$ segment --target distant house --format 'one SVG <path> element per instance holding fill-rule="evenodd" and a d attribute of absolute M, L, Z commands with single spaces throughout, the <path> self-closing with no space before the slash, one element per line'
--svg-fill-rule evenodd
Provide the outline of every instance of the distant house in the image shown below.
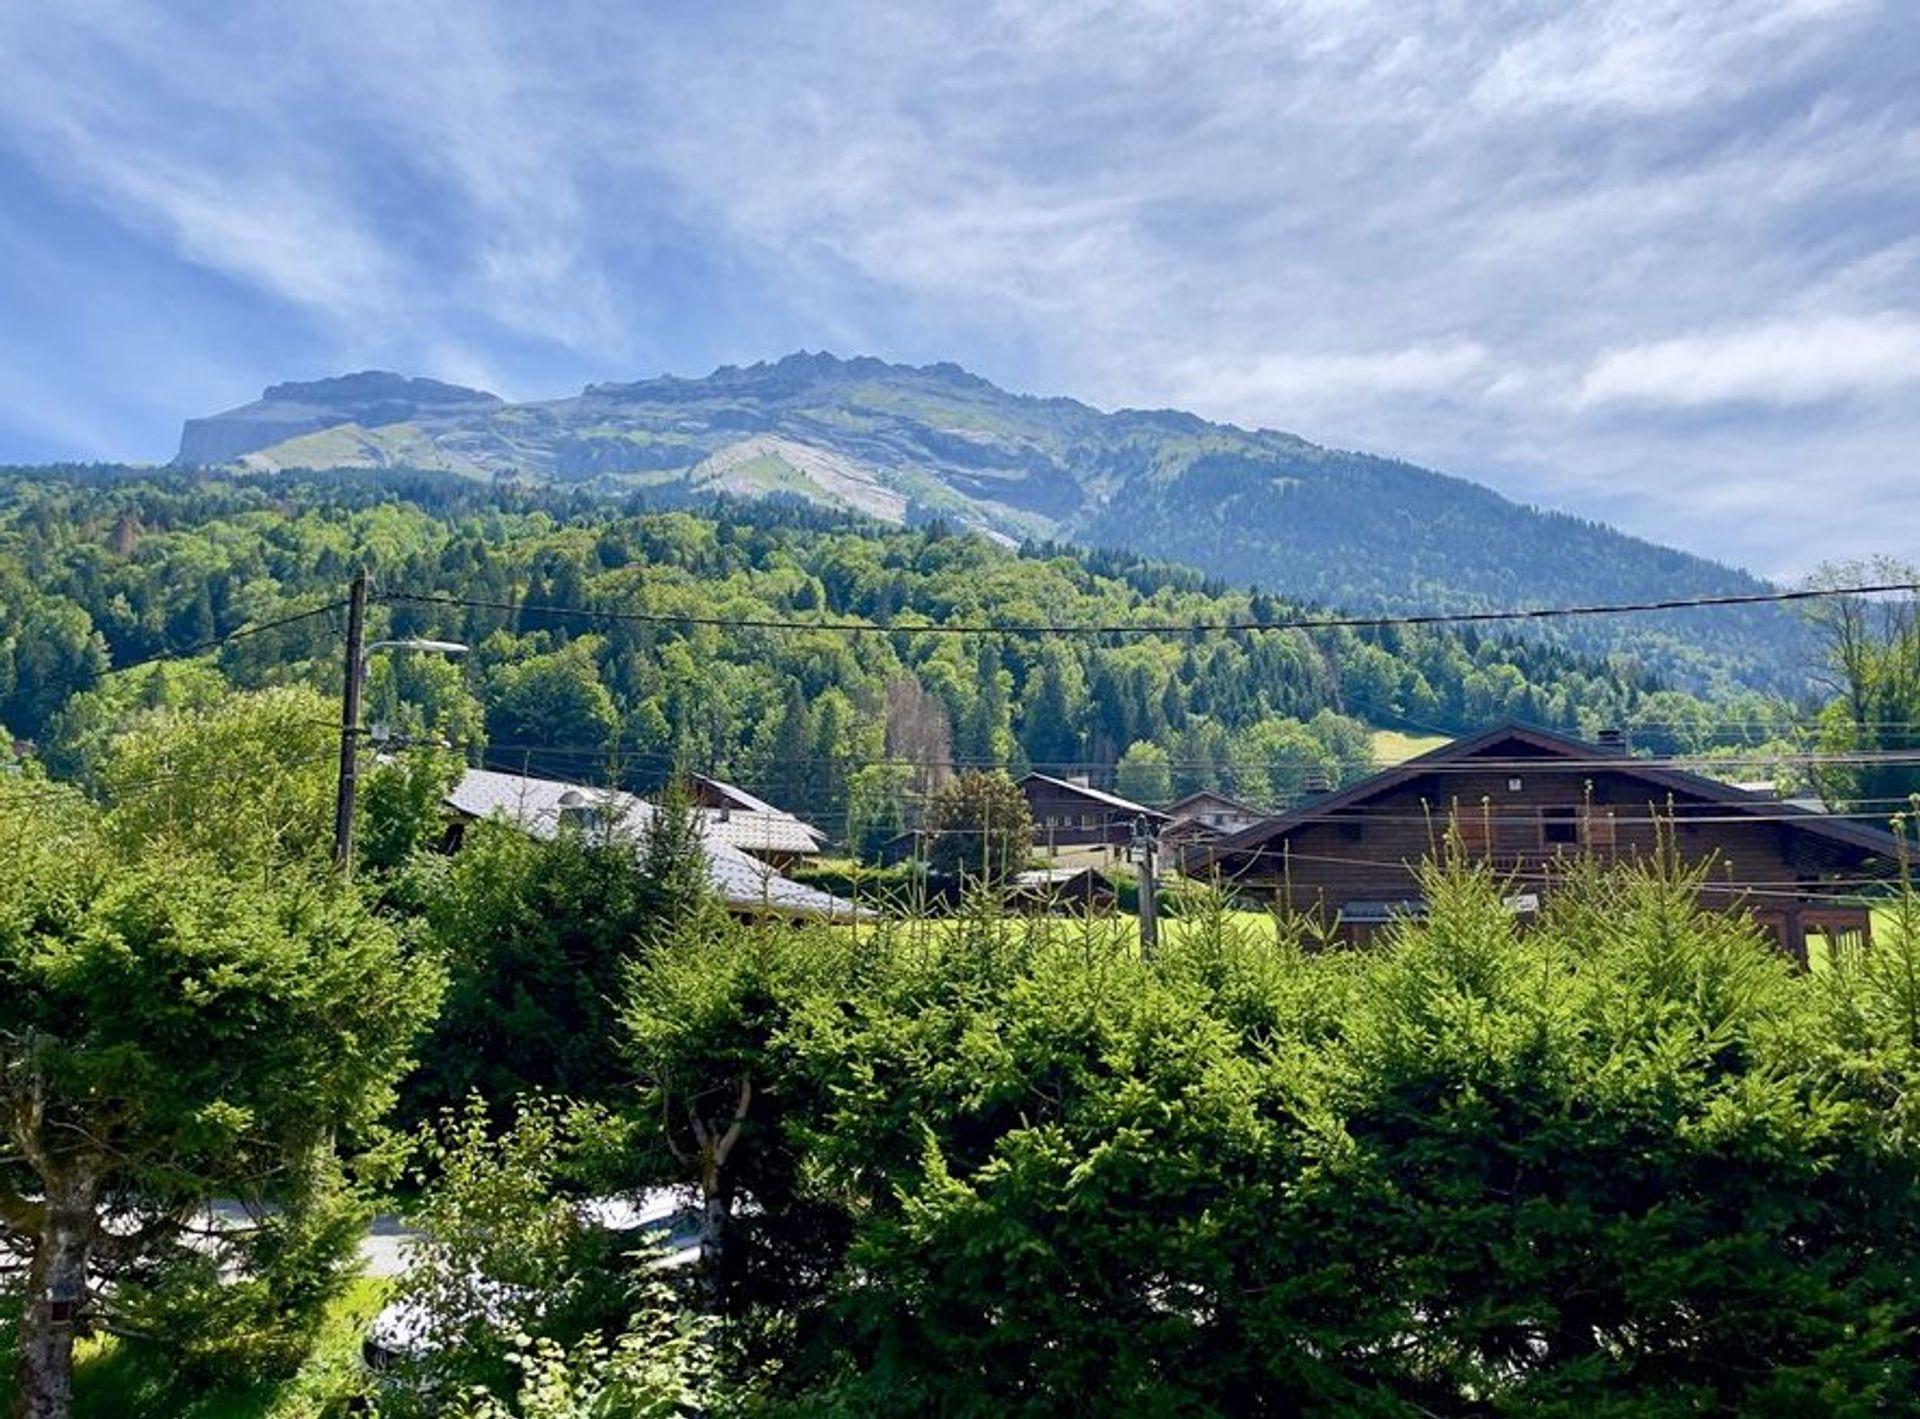
<path fill-rule="evenodd" d="M 1266 820 L 1270 815 L 1262 810 L 1211 790 L 1203 790 L 1186 796 L 1166 810 L 1168 821 L 1160 835 L 1163 843 L 1174 844 L 1210 841 L 1246 829 Z"/>
<path fill-rule="evenodd" d="M 1063 867 L 1025 871 L 1016 875 L 1003 894 L 1003 900 L 1009 909 L 1034 914 L 1070 914 L 1111 910 L 1117 902 L 1117 893 L 1112 881 L 1097 869 Z"/>
<path fill-rule="evenodd" d="M 1157 833 L 1168 820 L 1165 813 L 1074 781 L 1031 772 L 1019 781 L 1035 821 L 1036 843 L 1047 848 L 1094 845 L 1124 846 L 1132 841 L 1136 824 L 1144 820 L 1149 833 Z"/>
<path fill-rule="evenodd" d="M 1522 915 L 1537 911 L 1556 880 L 1556 864 L 1577 853 L 1610 859 L 1651 856 L 1665 833 L 1686 863 L 1715 863 L 1701 891 L 1705 906 L 1749 911 L 1793 958 L 1805 962 L 1807 935 L 1870 934 L 1870 910 L 1847 896 L 1850 886 L 1896 873 L 1903 846 L 1891 834 L 1661 764 L 1631 759 L 1616 745 L 1597 745 L 1516 722 L 1450 743 L 1332 794 L 1183 854 L 1182 867 L 1335 919 L 1347 940 L 1362 940 L 1397 917 L 1425 912 L 1417 868 L 1452 823 L 1464 852 L 1512 875 L 1511 909 Z"/>
<path fill-rule="evenodd" d="M 878 866 L 895 867 L 908 862 L 927 862 L 930 857 L 935 834 L 925 829 L 912 829 L 890 838 L 880 845 L 875 855 Z"/>
<path fill-rule="evenodd" d="M 467 825 L 478 820 L 503 820 L 538 838 L 553 838 L 568 823 L 588 832 L 631 842 L 637 854 L 642 851 L 656 811 L 654 805 L 630 794 L 570 783 L 469 768 L 443 802 L 451 818 L 446 846 L 456 850 Z M 710 887 L 717 899 L 741 916 L 834 920 L 848 920 L 871 914 L 846 900 L 789 879 L 725 839 L 704 819 L 701 824 Z"/>
<path fill-rule="evenodd" d="M 821 855 L 826 845 L 826 834 L 800 818 L 730 783 L 701 775 L 688 775 L 688 790 L 709 835 L 781 870 L 800 860 Z"/>

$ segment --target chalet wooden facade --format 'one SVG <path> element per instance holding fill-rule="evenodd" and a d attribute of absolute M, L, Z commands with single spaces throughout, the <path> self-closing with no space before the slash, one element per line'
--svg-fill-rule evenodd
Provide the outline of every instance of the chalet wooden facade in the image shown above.
<path fill-rule="evenodd" d="M 1163 846 L 1210 842 L 1247 829 L 1265 821 L 1270 815 L 1258 808 L 1212 790 L 1201 790 L 1178 801 L 1166 810 L 1168 821 L 1160 836 Z"/>
<path fill-rule="evenodd" d="M 1849 896 L 1854 887 L 1896 874 L 1902 845 L 1891 834 L 1552 732 L 1512 723 L 1451 743 L 1362 782 L 1183 855 L 1183 868 L 1336 920 L 1345 939 L 1363 940 L 1396 917 L 1423 911 L 1418 870 L 1452 822 L 1465 852 L 1512 875 L 1514 911 L 1526 914 L 1552 889 L 1556 862 L 1579 852 L 1607 859 L 1651 856 L 1666 833 L 1683 862 L 1714 864 L 1702 893 L 1707 906 L 1748 910 L 1794 958 L 1805 961 L 1808 934 L 1870 933 L 1870 911 Z"/>
<path fill-rule="evenodd" d="M 1149 833 L 1157 833 L 1168 820 L 1165 813 L 1080 783 L 1032 772 L 1020 780 L 1019 786 L 1026 797 L 1035 823 L 1036 845 L 1046 848 L 1099 845 L 1123 848 L 1132 841 L 1137 823 L 1144 822 Z"/>

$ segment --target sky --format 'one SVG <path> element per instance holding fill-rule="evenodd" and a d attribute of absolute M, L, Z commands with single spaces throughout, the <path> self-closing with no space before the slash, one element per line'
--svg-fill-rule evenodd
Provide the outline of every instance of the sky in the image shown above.
<path fill-rule="evenodd" d="M 1920 555 L 1920 10 L 1914 0 L 1203 0 L 571 4 L 506 0 L 142 4 L 69 0 L 0 9 L 0 460 L 167 459 L 182 419 L 245 403 L 271 382 L 377 367 L 473 384 L 511 398 L 560 397 L 591 381 L 683 374 L 815 348 L 917 363 L 952 360 L 1019 392 L 1070 394 L 1102 407 L 1170 407 L 1406 459 L 1784 579 L 1831 558 Z"/>

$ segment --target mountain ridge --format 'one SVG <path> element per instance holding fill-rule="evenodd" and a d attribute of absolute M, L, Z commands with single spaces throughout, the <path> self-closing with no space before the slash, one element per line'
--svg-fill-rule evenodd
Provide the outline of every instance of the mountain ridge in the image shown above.
<path fill-rule="evenodd" d="M 1768 584 L 1747 572 L 1576 517 L 1516 501 L 1467 478 L 1395 459 L 1323 447 L 1289 432 L 1212 422 L 1181 409 L 1099 409 L 1071 397 L 1012 393 L 949 361 L 917 366 L 803 350 L 771 362 L 720 366 L 709 374 L 589 383 L 576 395 L 514 403 L 483 390 L 376 370 L 269 386 L 258 401 L 184 424 L 176 464 L 250 468 L 412 467 L 644 491 L 668 501 L 711 493 L 796 497 L 905 525 L 940 518 L 1010 543 L 1038 539 L 1108 547 L 1189 563 L 1224 580 L 1360 611 L 1481 610 L 1530 604 L 1673 598 L 1760 591 Z M 1705 687 L 1717 679 L 1782 687 L 1781 648 L 1792 645 L 1798 623 L 1769 607 L 1676 629 L 1671 621 L 1565 628 L 1563 638 L 1582 649 L 1639 655 L 1679 682 Z"/>

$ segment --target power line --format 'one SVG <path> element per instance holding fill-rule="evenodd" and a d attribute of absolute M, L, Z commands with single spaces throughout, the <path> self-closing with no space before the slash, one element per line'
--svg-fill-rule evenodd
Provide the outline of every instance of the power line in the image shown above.
<path fill-rule="evenodd" d="M 344 600 L 335 600 L 317 607 L 267 621 L 250 624 L 189 646 L 166 649 L 120 663 L 46 682 L 64 695 L 69 691 L 90 688 L 106 678 L 157 663 L 190 659 L 211 650 L 216 650 L 240 640 L 338 611 L 346 604 Z"/>
<path fill-rule="evenodd" d="M 657 625 L 792 632 L 807 631 L 865 634 L 929 634 L 1059 636 L 1227 634 L 1266 631 L 1298 631 L 1502 623 L 1798 602 L 1830 598 L 1920 592 L 1920 582 L 1892 582 L 1832 588 L 1807 588 L 1645 601 L 1483 611 L 1436 612 L 1389 615 L 1339 615 L 1225 622 L 1069 624 L 942 622 L 891 624 L 842 620 L 801 621 L 760 617 L 729 617 L 684 613 L 626 611 L 456 597 L 447 593 L 379 592 L 376 598 L 385 602 L 498 611 L 518 615 L 532 613 L 584 619 Z"/>

